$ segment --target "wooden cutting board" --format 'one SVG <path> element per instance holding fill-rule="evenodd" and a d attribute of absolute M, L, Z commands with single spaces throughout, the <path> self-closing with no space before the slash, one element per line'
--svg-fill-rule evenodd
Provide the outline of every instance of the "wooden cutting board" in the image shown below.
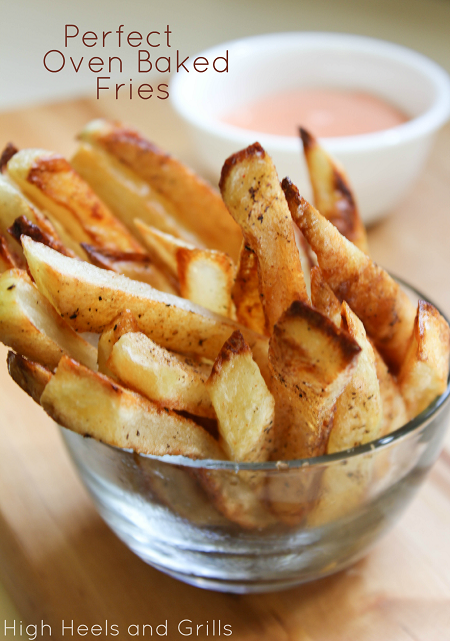
<path fill-rule="evenodd" d="M 92 503 L 75 475 L 54 425 L 9 379 L 3 362 L 7 351 L 0 349 L 0 576 L 25 622 L 50 624 L 53 639 L 81 637 L 61 634 L 61 622 L 102 627 L 102 636 L 88 634 L 85 638 L 110 638 L 113 623 L 121 632 L 119 639 L 133 638 L 126 633 L 129 625 L 167 623 L 169 640 L 185 638 L 176 628 L 184 618 L 203 626 L 193 638 L 211 639 L 213 622 L 231 625 L 233 640 L 242 641 L 448 641 L 450 637 L 450 434 L 444 451 L 412 506 L 382 543 L 353 568 L 326 579 L 283 592 L 263 595 L 237 596 L 205 591 L 177 582 L 139 561 L 110 531 L 95 512 Z M 403 203 L 370 231 L 371 250 L 375 260 L 427 293 L 450 314 L 450 127 L 440 133 L 427 169 Z M 120 118 L 140 128 L 151 138 L 192 165 L 196 163 L 179 122 L 167 103 L 154 104 L 86 99 L 32 108 L 0 116 L 0 142 L 14 141 L 17 146 L 38 146 L 70 154 L 74 147 L 73 136 L 87 120 L 100 116 Z M 4 631 L 0 620 L 0 639 Z"/>

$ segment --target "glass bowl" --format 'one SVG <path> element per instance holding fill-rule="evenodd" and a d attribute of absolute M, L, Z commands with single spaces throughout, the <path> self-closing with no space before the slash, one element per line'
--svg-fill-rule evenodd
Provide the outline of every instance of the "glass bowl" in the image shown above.
<path fill-rule="evenodd" d="M 361 558 L 393 525 L 410 502 L 441 450 L 450 412 L 450 384 L 446 391 L 418 416 L 398 430 L 371 443 L 340 453 L 303 460 L 261 463 L 236 463 L 227 461 L 193 460 L 182 457 L 152 457 L 113 447 L 61 428 L 63 438 L 82 480 L 90 493 L 101 516 L 121 540 L 143 560 L 158 569 L 183 581 L 200 587 L 235 593 L 263 592 L 286 588 L 339 571 Z M 424 297 L 411 288 L 404 287 L 415 300 Z"/>

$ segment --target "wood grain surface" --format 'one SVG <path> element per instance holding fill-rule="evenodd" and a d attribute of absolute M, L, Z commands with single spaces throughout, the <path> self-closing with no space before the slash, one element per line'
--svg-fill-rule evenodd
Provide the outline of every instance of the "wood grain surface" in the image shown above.
<path fill-rule="evenodd" d="M 52 626 L 52 639 L 61 639 L 61 621 L 75 621 L 75 625 L 116 624 L 122 632 L 130 625 L 148 623 L 156 625 L 168 619 L 169 639 L 185 638 L 175 630 L 181 619 L 191 619 L 195 625 L 215 621 L 231 625 L 235 641 L 448 641 L 450 637 L 450 435 L 444 451 L 416 499 L 392 532 L 363 560 L 350 569 L 328 578 L 280 593 L 245 596 L 228 595 L 201 590 L 173 580 L 141 562 L 111 532 L 101 520 L 71 466 L 59 436 L 51 420 L 9 380 L 4 363 L 6 349 L 0 349 L 0 576 L 26 623 L 46 622 Z M 402 205 L 370 230 L 371 251 L 376 261 L 425 292 L 450 314 L 450 127 L 439 133 L 428 167 Z M 91 101 L 86 99 L 31 108 L 0 116 L 0 141 L 12 141 L 18 146 L 38 146 L 70 154 L 74 147 L 74 134 L 90 119 L 101 115 L 122 119 L 144 131 L 150 138 L 195 166 L 192 151 L 168 103 L 149 105 L 130 102 Z M 195 638 L 208 639 L 205 626 Z"/>

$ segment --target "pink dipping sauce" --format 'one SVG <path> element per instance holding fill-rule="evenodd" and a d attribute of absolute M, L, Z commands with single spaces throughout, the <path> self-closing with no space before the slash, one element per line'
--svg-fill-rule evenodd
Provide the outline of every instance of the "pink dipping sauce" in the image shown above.
<path fill-rule="evenodd" d="M 243 106 L 221 118 L 223 122 L 245 129 L 276 135 L 298 136 L 298 127 L 302 126 L 318 137 L 350 136 L 384 130 L 400 125 L 408 120 L 405 114 L 382 99 L 368 93 L 328 89 L 295 89 L 266 96 L 256 101 Z"/>

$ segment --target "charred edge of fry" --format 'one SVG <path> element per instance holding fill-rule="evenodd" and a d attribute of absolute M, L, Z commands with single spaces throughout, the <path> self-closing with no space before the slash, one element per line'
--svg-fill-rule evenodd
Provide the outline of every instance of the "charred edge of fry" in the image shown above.
<path fill-rule="evenodd" d="M 220 190 L 223 190 L 226 180 L 233 167 L 248 158 L 256 156 L 264 158 L 266 154 L 265 151 L 258 141 L 228 158 L 227 159 L 222 168 L 219 184 Z"/>
<path fill-rule="evenodd" d="M 4 167 L 6 166 L 9 161 L 19 150 L 13 143 L 9 142 L 5 147 L 1 154 L 0 159 L 0 172 L 3 172 Z"/>
<path fill-rule="evenodd" d="M 240 331 L 236 330 L 225 343 L 215 361 L 212 369 L 211 376 L 212 377 L 219 374 L 224 364 L 225 363 L 235 356 L 242 355 L 247 353 L 252 354 L 250 347 L 246 342 Z"/>
<path fill-rule="evenodd" d="M 280 319 L 279 323 L 283 323 L 286 319 L 293 319 L 299 317 L 305 320 L 313 326 L 333 340 L 336 336 L 336 332 L 340 333 L 341 339 L 339 342 L 339 348 L 344 357 L 349 360 L 362 351 L 357 343 L 347 332 L 339 330 L 333 322 L 321 313 L 299 300 L 293 302 L 289 308 L 284 313 Z M 275 326 L 274 332 L 280 330 Z"/>
<path fill-rule="evenodd" d="M 20 216 L 15 220 L 13 224 L 8 230 L 12 237 L 16 239 L 20 244 L 22 235 L 28 236 L 35 241 L 43 244 L 68 257 L 74 257 L 74 253 L 69 250 L 60 242 L 24 216 Z"/>
<path fill-rule="evenodd" d="M 19 387 L 29 395 L 36 403 L 40 404 L 40 398 L 46 385 L 50 380 L 52 376 L 52 372 L 45 367 L 39 364 L 11 351 L 8 351 L 7 358 L 7 365 L 9 374 Z"/>
<path fill-rule="evenodd" d="M 73 171 L 67 160 L 62 156 L 55 154 L 48 157 L 42 156 L 38 157 L 31 166 L 28 172 L 26 180 L 40 189 L 40 190 L 45 192 L 48 182 L 46 178 L 42 178 L 48 173 L 53 175 L 61 172 Z"/>
<path fill-rule="evenodd" d="M 142 137 L 137 131 L 122 126 L 116 122 L 116 127 L 114 130 L 103 133 L 94 136 L 94 140 L 99 142 L 103 145 L 107 147 L 113 146 L 117 143 L 130 143 L 135 146 L 144 151 L 149 151 L 156 154 L 162 158 L 172 158 L 171 154 L 163 151 L 158 146 Z M 121 158 L 120 160 L 121 164 L 126 164 Z M 81 134 L 81 139 L 83 139 Z"/>
<path fill-rule="evenodd" d="M 297 187 L 291 180 L 289 177 L 285 177 L 282 181 L 281 186 L 285 195 L 288 204 L 292 201 L 295 205 L 300 206 L 302 205 L 304 200 L 301 196 Z"/>
<path fill-rule="evenodd" d="M 137 252 L 130 252 L 119 250 L 113 250 L 105 248 L 98 248 L 86 243 L 80 243 L 80 245 L 85 251 L 90 260 L 96 265 L 100 267 L 111 269 L 114 271 L 111 266 L 111 262 L 132 262 L 150 265 L 154 263 L 149 256 L 145 254 Z"/>
<path fill-rule="evenodd" d="M 305 129 L 303 127 L 299 127 L 299 132 L 305 151 L 306 151 L 312 148 L 316 142 L 313 136 Z"/>

